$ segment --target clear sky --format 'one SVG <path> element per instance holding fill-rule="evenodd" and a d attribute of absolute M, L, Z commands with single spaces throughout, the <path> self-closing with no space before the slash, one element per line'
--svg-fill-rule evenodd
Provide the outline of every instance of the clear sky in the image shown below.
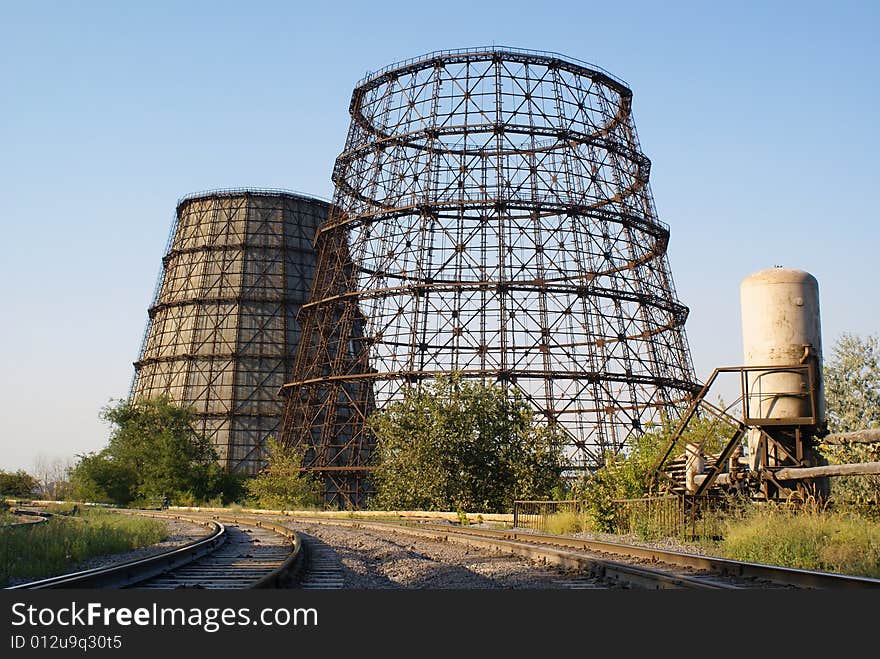
<path fill-rule="evenodd" d="M 0 0 L 0 217 L 4 250 L 0 259 L 0 468 L 30 468 L 36 455 L 65 458 L 104 446 L 109 429 L 99 420 L 100 407 L 127 394 L 175 202 L 186 193 L 220 187 L 278 187 L 331 197 L 330 173 L 347 131 L 350 90 L 367 71 L 433 50 L 494 44 L 554 51 L 597 64 L 627 81 L 634 91 L 634 114 L 643 149 L 653 162 L 652 186 L 659 215 L 671 226 L 670 262 L 680 297 L 692 310 L 687 329 L 698 377 L 705 380 L 715 366 L 742 363 L 738 286 L 749 273 L 778 264 L 808 270 L 819 279 L 826 353 L 841 332 L 876 333 L 880 330 L 878 184 L 880 141 L 880 2 L 620 2 L 612 0 L 391 2 L 15 2 Z"/>

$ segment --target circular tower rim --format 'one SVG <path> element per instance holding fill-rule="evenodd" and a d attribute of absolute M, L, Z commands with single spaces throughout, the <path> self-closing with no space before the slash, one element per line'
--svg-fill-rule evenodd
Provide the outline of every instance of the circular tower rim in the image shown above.
<path fill-rule="evenodd" d="M 369 72 L 357 82 L 354 93 L 379 83 L 386 77 L 398 76 L 403 72 L 425 68 L 441 63 L 469 60 L 474 61 L 482 61 L 501 56 L 513 59 L 527 59 L 535 63 L 560 64 L 577 69 L 591 77 L 599 77 L 607 80 L 609 84 L 624 95 L 632 95 L 632 91 L 626 81 L 601 67 L 592 63 L 552 51 L 493 45 L 453 49 L 441 49 L 389 64 L 379 69 Z"/>
<path fill-rule="evenodd" d="M 186 194 L 178 199 L 175 207 L 178 212 L 183 205 L 191 202 L 214 198 L 229 198 L 249 195 L 254 196 L 279 197 L 288 197 L 303 201 L 322 203 L 329 207 L 333 204 L 330 199 L 317 195 L 294 190 L 253 187 L 240 187 L 238 188 L 221 188 L 204 190 Z"/>

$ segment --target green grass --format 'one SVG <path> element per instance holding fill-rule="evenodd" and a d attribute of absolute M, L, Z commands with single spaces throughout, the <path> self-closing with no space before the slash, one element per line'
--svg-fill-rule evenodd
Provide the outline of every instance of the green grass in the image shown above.
<path fill-rule="evenodd" d="M 74 503 L 54 503 L 41 506 L 40 509 L 51 514 L 62 515 L 78 515 L 80 510 L 80 509 L 84 507 Z"/>
<path fill-rule="evenodd" d="M 69 570 L 90 557 L 121 552 L 156 543 L 168 536 L 167 524 L 164 520 L 109 513 L 101 510 L 88 509 L 81 512 L 79 518 L 52 517 L 48 522 L 24 526 L 0 528 L 0 585 L 8 584 L 11 579 L 18 578 L 36 579 L 62 573 Z"/>
<path fill-rule="evenodd" d="M 589 524 L 585 515 L 572 511 L 563 511 L 548 516 L 545 523 L 545 532 L 552 534 L 563 535 L 576 533 L 589 529 Z"/>
<path fill-rule="evenodd" d="M 718 546 L 723 555 L 732 559 L 780 565 L 799 568 L 875 577 L 880 577 L 880 524 L 849 512 L 839 511 L 793 511 L 778 507 L 765 506 L 755 509 L 739 519 L 729 519 L 724 523 L 723 539 Z"/>

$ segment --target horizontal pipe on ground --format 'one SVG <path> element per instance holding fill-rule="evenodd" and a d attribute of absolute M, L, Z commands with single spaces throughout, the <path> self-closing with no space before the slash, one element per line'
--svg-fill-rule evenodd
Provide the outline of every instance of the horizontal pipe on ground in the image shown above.
<path fill-rule="evenodd" d="M 774 472 L 774 477 L 778 480 L 799 480 L 809 478 L 832 476 L 861 475 L 880 475 L 880 462 L 869 462 L 863 463 L 847 464 L 800 468 L 785 468 L 779 469 Z"/>
<path fill-rule="evenodd" d="M 720 473 L 714 478 L 713 484 L 718 485 L 729 485 L 729 474 L 725 473 Z M 699 474 L 694 477 L 695 484 L 700 485 L 704 482 L 708 475 L 706 474 Z"/>
<path fill-rule="evenodd" d="M 4 529 L 31 526 L 38 524 L 36 523 L 46 522 L 50 519 L 51 513 L 43 513 L 21 509 L 13 509 L 9 512 L 17 517 L 27 518 L 27 521 L 9 523 L 5 524 L 0 524 L 0 528 L 6 528 Z"/>
<path fill-rule="evenodd" d="M 336 518 L 386 518 L 390 517 L 409 518 L 443 519 L 456 522 L 460 520 L 460 513 L 448 511 L 413 511 L 391 510 L 301 510 L 244 508 L 234 511 L 227 508 L 187 506 L 170 506 L 168 510 L 213 513 L 251 515 L 249 514 L 266 515 L 305 516 Z M 474 520 L 481 516 L 484 522 L 513 523 L 513 513 L 483 513 L 465 512 L 469 520 Z"/>
<path fill-rule="evenodd" d="M 880 443 L 880 429 L 868 429 L 843 433 L 836 433 L 828 435 L 821 440 L 822 444 L 836 445 L 854 443 Z"/>
<path fill-rule="evenodd" d="M 374 517 L 379 518 L 395 517 L 406 518 L 435 518 L 459 522 L 460 517 L 459 513 L 451 511 L 363 510 L 300 510 L 243 508 L 235 510 L 228 508 L 205 506 L 169 506 L 167 510 L 172 511 L 183 511 L 231 514 L 255 514 L 262 515 L 309 516 L 350 518 L 354 516 L 366 518 Z M 70 501 L 6 499 L 7 503 L 14 505 L 30 505 L 37 506 L 51 504 L 75 504 L 108 508 L 115 508 L 111 505 L 91 502 Z M 479 515 L 484 522 L 513 523 L 513 513 L 494 513 L 466 512 L 465 515 L 471 520 L 475 520 Z"/>

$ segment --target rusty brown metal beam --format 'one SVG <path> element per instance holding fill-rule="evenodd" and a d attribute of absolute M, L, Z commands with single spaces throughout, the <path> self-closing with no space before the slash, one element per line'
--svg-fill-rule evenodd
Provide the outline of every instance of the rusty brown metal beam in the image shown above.
<path fill-rule="evenodd" d="M 649 187 L 650 161 L 641 151 L 632 117 L 630 88 L 594 67 L 553 54 L 490 48 L 432 53 L 368 76 L 352 93 L 350 131 L 332 172 L 336 189 L 331 212 L 316 234 L 317 266 L 311 297 L 299 316 L 303 334 L 291 378 L 281 389 L 286 402 L 282 441 L 305 448 L 304 467 L 317 470 L 369 463 L 376 446 L 364 419 L 418 384 L 454 372 L 520 391 L 542 422 L 558 424 L 566 433 L 572 470 L 596 468 L 608 453 L 624 451 L 629 436 L 679 409 L 698 389 L 683 328 L 689 311 L 677 298 L 666 257 L 670 229 L 657 217 Z M 326 481 L 328 501 L 351 503 L 370 491 L 366 478 L 343 471 Z"/>

